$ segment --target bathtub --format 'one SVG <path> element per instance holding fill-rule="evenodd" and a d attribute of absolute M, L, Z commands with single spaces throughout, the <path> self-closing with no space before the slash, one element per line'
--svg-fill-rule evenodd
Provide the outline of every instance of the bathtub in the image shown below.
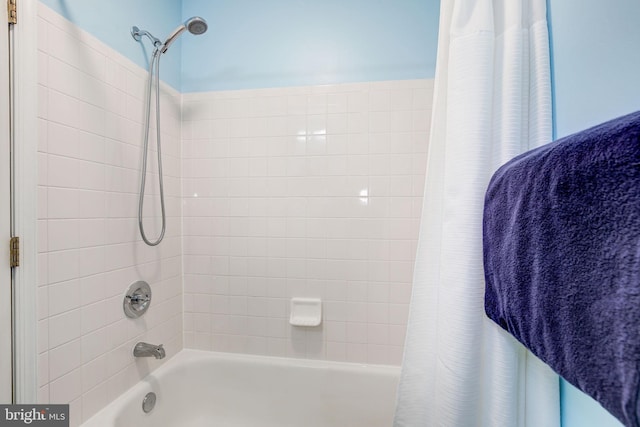
<path fill-rule="evenodd" d="M 399 368 L 321 361 L 314 361 L 189 350 L 184 350 L 84 423 L 82 427 L 333 427 L 389 427 L 392 422 Z M 145 414 L 142 408 L 143 397 L 152 390 L 157 396 L 157 403 L 151 412 Z"/>

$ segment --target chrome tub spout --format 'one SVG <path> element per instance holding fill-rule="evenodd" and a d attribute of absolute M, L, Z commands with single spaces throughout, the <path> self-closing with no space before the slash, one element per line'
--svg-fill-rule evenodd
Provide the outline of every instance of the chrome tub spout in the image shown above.
<path fill-rule="evenodd" d="M 135 346 L 133 350 L 133 355 L 136 357 L 149 357 L 153 356 L 157 359 L 163 359 L 166 354 L 162 344 L 158 345 L 155 345 L 143 342 L 138 342 Z"/>

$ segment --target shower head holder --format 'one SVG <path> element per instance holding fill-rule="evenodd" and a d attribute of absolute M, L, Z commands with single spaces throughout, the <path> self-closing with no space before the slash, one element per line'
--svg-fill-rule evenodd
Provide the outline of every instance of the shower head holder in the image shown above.
<path fill-rule="evenodd" d="M 159 39 L 155 37 L 149 32 L 145 30 L 140 30 L 137 26 L 133 26 L 131 29 L 131 34 L 134 40 L 138 41 L 139 43 L 142 39 L 142 35 L 148 37 L 156 48 L 157 48 L 162 45 L 162 43 Z"/>

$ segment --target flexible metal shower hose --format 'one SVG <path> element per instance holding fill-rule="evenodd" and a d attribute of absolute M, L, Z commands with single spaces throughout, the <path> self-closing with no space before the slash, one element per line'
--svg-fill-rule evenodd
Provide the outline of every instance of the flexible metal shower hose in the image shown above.
<path fill-rule="evenodd" d="M 164 196 L 163 181 L 161 146 L 160 115 L 160 94 L 159 75 L 160 61 L 161 53 L 157 47 L 153 53 L 149 68 L 149 74 L 147 90 L 147 98 L 145 116 L 145 124 L 143 146 L 143 157 L 142 172 L 139 196 L 138 213 L 138 223 L 141 236 L 144 242 L 150 246 L 157 246 L 163 239 L 166 228 L 166 220 Z M 157 145 L 159 186 L 162 218 L 162 228 L 158 239 L 154 241 L 150 241 L 145 234 L 143 223 L 143 208 L 147 168 L 148 145 L 150 125 L 150 113 L 151 105 L 152 85 L 154 78 L 154 67 L 155 71 L 156 119 L 156 131 Z"/>

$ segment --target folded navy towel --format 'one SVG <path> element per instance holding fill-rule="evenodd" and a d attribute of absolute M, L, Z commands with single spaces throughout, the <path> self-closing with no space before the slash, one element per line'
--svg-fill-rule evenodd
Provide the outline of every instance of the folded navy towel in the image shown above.
<path fill-rule="evenodd" d="M 591 396 L 627 426 L 640 427 L 640 112 L 636 112 L 562 139 L 519 156 L 501 167 L 492 178 L 485 200 L 484 223 L 485 310 L 489 317 L 509 332 L 566 380 Z"/>

